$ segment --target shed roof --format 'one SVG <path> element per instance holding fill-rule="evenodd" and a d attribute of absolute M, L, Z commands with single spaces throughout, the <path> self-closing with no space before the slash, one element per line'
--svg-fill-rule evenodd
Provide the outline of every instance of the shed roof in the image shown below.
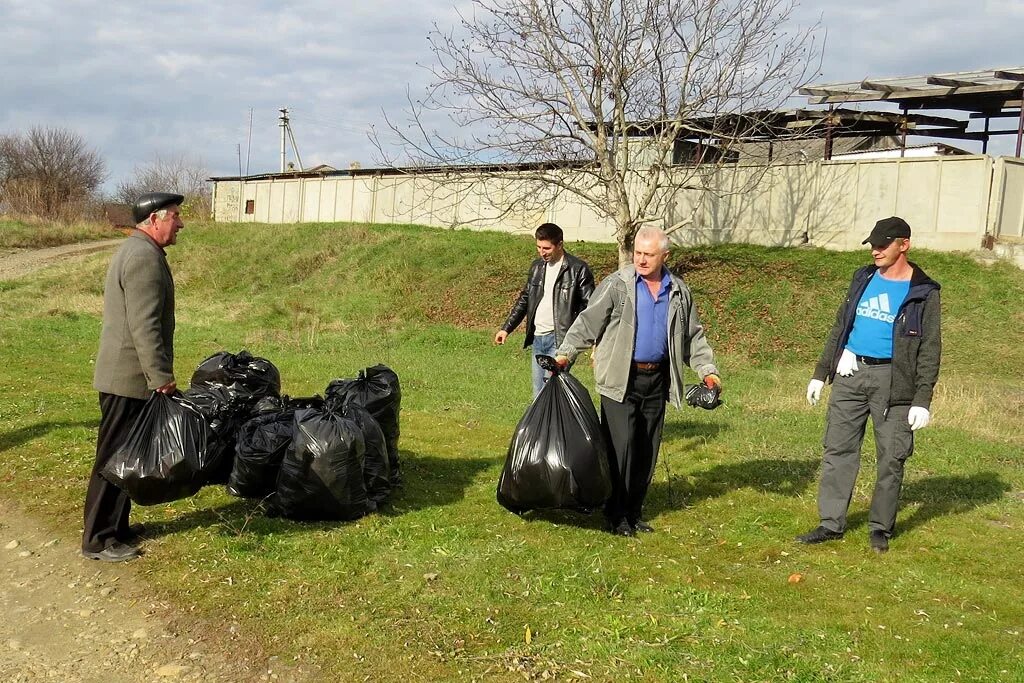
<path fill-rule="evenodd" d="M 859 81 L 809 85 L 800 89 L 800 94 L 810 95 L 809 104 L 833 104 L 870 101 L 894 102 L 908 109 L 948 109 L 970 111 L 978 113 L 997 113 L 1008 107 L 1020 107 L 1024 83 L 1024 66 L 933 74 L 931 75 L 870 78 Z"/>

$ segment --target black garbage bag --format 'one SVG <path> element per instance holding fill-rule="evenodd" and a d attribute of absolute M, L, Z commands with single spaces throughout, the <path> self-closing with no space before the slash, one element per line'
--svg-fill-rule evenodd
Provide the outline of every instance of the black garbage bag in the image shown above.
<path fill-rule="evenodd" d="M 242 425 L 237 435 L 235 457 L 226 488 L 229 494 L 240 497 L 253 498 L 263 498 L 275 492 L 280 466 L 293 435 L 294 410 L 279 410 L 258 415 Z"/>
<path fill-rule="evenodd" d="M 306 397 L 291 397 L 287 395 L 279 396 L 266 396 L 258 400 L 253 407 L 252 412 L 253 416 L 271 412 L 280 412 L 286 410 L 295 410 L 303 408 L 323 408 L 324 404 L 324 400 L 321 396 L 317 395 Z"/>
<path fill-rule="evenodd" d="M 140 505 L 151 505 L 173 501 L 194 495 L 205 483 L 204 471 L 209 468 L 211 456 L 217 457 L 209 448 L 211 431 L 208 421 L 191 403 L 179 395 L 167 395 L 155 392 L 149 399 L 129 432 L 124 443 L 107 462 L 101 471 L 103 477 L 126 492 L 132 501 Z"/>
<path fill-rule="evenodd" d="M 706 410 L 713 410 L 723 403 L 720 398 L 721 391 L 717 385 L 710 387 L 703 384 L 686 385 L 685 390 L 685 399 L 688 405 L 705 409 Z"/>
<path fill-rule="evenodd" d="M 276 493 L 270 499 L 268 514 L 297 519 L 349 520 L 358 518 L 373 510 L 373 505 L 367 496 L 363 476 L 365 445 L 361 430 L 355 422 L 332 410 L 302 409 L 294 414 L 293 438 L 285 454 L 278 477 Z"/>
<path fill-rule="evenodd" d="M 356 379 L 338 379 L 330 382 L 325 392 L 325 400 L 329 403 L 344 404 L 349 396 L 368 409 L 382 429 L 387 443 L 389 464 L 392 488 L 400 483 L 398 443 L 400 432 L 399 424 L 400 420 L 401 390 L 398 375 L 382 363 L 361 371 Z"/>
<path fill-rule="evenodd" d="M 242 425 L 249 419 L 251 408 L 246 397 L 241 396 L 227 387 L 216 385 L 201 385 L 197 387 L 191 387 L 183 393 L 181 398 L 206 418 L 209 426 L 209 456 L 202 473 L 205 477 L 207 484 L 219 484 L 226 483 L 232 469 L 236 446 L 237 434 Z"/>
<path fill-rule="evenodd" d="M 281 385 L 280 373 L 276 366 L 267 359 L 253 356 L 246 350 L 241 350 L 237 355 L 226 351 L 217 352 L 201 362 L 194 372 L 190 383 L 192 388 L 219 386 L 224 387 L 250 406 L 264 396 L 279 396 Z"/>
<path fill-rule="evenodd" d="M 351 399 L 340 407 L 341 414 L 356 423 L 361 429 L 365 444 L 365 452 L 363 464 L 363 474 L 368 497 L 378 506 L 384 503 L 390 494 L 391 483 L 387 444 L 383 431 L 371 413 L 353 399 Z"/>
<path fill-rule="evenodd" d="M 502 506 L 518 514 L 531 509 L 572 509 L 587 512 L 604 504 L 612 492 L 607 448 L 596 411 L 588 391 L 577 379 L 567 372 L 560 372 L 556 369 L 516 427 L 497 489 L 497 500 Z"/>
<path fill-rule="evenodd" d="M 255 416 L 242 424 L 237 433 L 234 460 L 226 488 L 229 494 L 240 497 L 253 498 L 263 498 L 274 492 L 282 460 L 292 439 L 295 410 L 307 408 L 322 408 L 324 403 L 320 396 L 294 397 L 284 396 L 263 396 L 254 407 Z"/>

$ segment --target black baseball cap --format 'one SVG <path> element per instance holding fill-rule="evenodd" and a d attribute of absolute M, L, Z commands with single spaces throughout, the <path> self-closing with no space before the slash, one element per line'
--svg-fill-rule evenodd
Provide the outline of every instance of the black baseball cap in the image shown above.
<path fill-rule="evenodd" d="M 170 206 L 181 205 L 184 201 L 184 196 L 179 194 L 160 192 L 150 192 L 139 196 L 132 207 L 133 218 L 136 224 L 143 222 L 153 213 Z"/>
<path fill-rule="evenodd" d="M 869 236 L 861 244 L 870 244 L 873 246 L 883 246 L 888 244 L 897 238 L 911 238 L 911 229 L 908 223 L 901 218 L 894 216 L 877 221 Z"/>

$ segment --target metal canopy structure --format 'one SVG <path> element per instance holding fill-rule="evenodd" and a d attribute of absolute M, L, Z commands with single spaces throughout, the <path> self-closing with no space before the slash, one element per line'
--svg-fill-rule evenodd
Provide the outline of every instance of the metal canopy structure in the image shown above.
<path fill-rule="evenodd" d="M 803 87 L 799 93 L 810 96 L 808 103 L 818 105 L 825 104 L 832 105 L 878 101 L 891 102 L 899 105 L 905 115 L 910 110 L 951 110 L 969 112 L 968 120 L 963 122 L 959 130 L 935 131 L 906 131 L 913 134 L 962 139 L 981 140 L 985 152 L 989 138 L 995 135 L 1017 135 L 1016 156 L 1021 157 L 1021 144 L 1024 137 L 1024 108 L 1021 101 L 1024 96 L 1024 66 L 1007 68 L 935 74 L 922 76 L 866 79 L 858 82 L 820 84 Z M 990 119 L 1018 118 L 1016 129 L 990 130 Z M 984 119 L 983 131 L 967 131 L 967 127 L 972 119 Z"/>
<path fill-rule="evenodd" d="M 693 145 L 697 148 L 696 157 L 703 159 L 705 154 L 700 149 L 712 150 L 724 140 L 732 144 L 767 143 L 767 157 L 771 161 L 773 146 L 791 142 L 824 140 L 825 159 L 831 158 L 834 140 L 841 138 L 896 138 L 904 140 L 907 134 L 934 137 L 966 137 L 969 122 L 942 116 L 903 112 L 868 111 L 832 107 L 828 110 L 798 109 L 770 111 L 757 111 L 684 119 L 676 142 Z M 627 135 L 639 137 L 656 135 L 673 122 L 651 121 L 628 123 Z M 588 127 L 593 131 L 598 124 L 591 123 Z"/>

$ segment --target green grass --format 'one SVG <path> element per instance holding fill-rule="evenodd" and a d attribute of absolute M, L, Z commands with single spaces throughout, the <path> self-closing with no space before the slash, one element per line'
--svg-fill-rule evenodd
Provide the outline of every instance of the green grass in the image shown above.
<path fill-rule="evenodd" d="M 893 551 L 879 558 L 868 549 L 866 519 L 874 462 L 869 436 L 846 539 L 823 547 L 798 547 L 791 538 L 816 524 L 815 498 L 824 410 L 804 403 L 805 384 L 853 268 L 866 262 L 866 254 L 727 245 L 680 251 L 673 260 L 694 290 L 724 375 L 727 404 L 714 412 L 670 409 L 648 513 L 658 533 L 628 541 L 605 534 L 598 519 L 561 512 L 513 517 L 494 502 L 495 487 L 512 430 L 529 400 L 528 360 L 519 330 L 503 348 L 489 342 L 525 276 L 533 246 L 529 237 L 402 226 L 324 225 L 189 225 L 169 254 L 178 287 L 177 371 L 183 383 L 201 358 L 217 350 L 246 348 L 277 363 L 289 395 L 321 393 L 329 380 L 381 361 L 394 367 L 403 381 L 402 452 L 405 482 L 389 509 L 353 523 L 298 523 L 263 517 L 254 506 L 210 487 L 194 498 L 132 512 L 157 533 L 133 571 L 169 599 L 222 625 L 236 620 L 260 635 L 274 654 L 318 661 L 325 680 L 557 680 L 732 681 L 1020 681 L 1024 605 L 1017 599 L 1024 554 L 1024 474 L 1021 470 L 1024 347 L 1021 343 L 1023 274 L 1010 266 L 980 266 L 964 256 L 914 251 L 914 258 L 944 286 L 944 363 L 930 427 L 920 434 L 908 473 Z M 72 536 L 79 527 L 84 484 L 92 460 L 98 407 L 91 383 L 107 255 L 0 285 L 0 454 L 0 493 Z M 614 246 L 569 245 L 604 275 L 614 269 Z M 593 386 L 586 361 L 576 373 Z"/>
<path fill-rule="evenodd" d="M 0 218 L 0 249 L 35 248 L 51 247 L 86 241 L 108 239 L 124 234 L 103 223 L 82 222 L 64 224 L 35 220 L 17 220 Z"/>

